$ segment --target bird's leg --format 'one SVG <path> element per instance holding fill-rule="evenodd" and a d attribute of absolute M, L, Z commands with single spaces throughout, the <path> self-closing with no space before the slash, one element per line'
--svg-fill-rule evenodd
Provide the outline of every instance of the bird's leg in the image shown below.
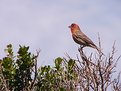
<path fill-rule="evenodd" d="M 82 51 L 83 52 L 84 45 L 80 45 L 80 49 L 79 47 L 78 50 L 80 53 Z"/>
<path fill-rule="evenodd" d="M 78 52 L 79 51 L 82 58 L 85 58 L 86 57 L 83 51 L 83 49 L 85 46 L 84 45 L 80 45 L 80 48 L 78 48 Z"/>

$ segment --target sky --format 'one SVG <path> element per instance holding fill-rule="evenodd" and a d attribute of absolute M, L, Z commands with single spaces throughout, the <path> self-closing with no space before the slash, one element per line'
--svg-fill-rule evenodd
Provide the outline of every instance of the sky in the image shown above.
<path fill-rule="evenodd" d="M 38 64 L 41 65 L 49 65 L 53 64 L 53 60 L 58 57 L 66 57 L 66 53 L 71 57 L 75 59 L 78 54 L 79 56 L 78 49 L 79 45 L 78 45 L 73 41 L 70 30 L 70 29 L 67 27 L 73 23 L 77 23 L 80 27 L 83 32 L 97 45 L 98 45 L 98 32 L 100 35 L 101 41 L 104 54 L 108 55 L 112 48 L 112 46 L 115 40 L 116 40 L 116 57 L 118 57 L 121 53 L 121 45 L 120 47 L 121 41 L 121 1 L 119 0 L 0 0 L 0 49 L 1 53 L 0 54 L 0 58 L 4 57 L 5 55 L 4 49 L 5 49 L 7 44 L 12 44 L 15 52 L 17 52 L 18 47 L 19 49 L 19 44 L 21 45 L 30 46 L 30 52 L 35 53 L 36 53 L 36 50 L 41 50 Z M 87 53 L 90 48 L 85 48 L 85 50 Z M 91 48 L 91 53 L 92 51 L 96 52 L 96 50 L 92 49 Z M 118 69 L 121 69 L 120 65 L 118 65 Z M 121 64 L 121 58 L 118 63 Z"/>

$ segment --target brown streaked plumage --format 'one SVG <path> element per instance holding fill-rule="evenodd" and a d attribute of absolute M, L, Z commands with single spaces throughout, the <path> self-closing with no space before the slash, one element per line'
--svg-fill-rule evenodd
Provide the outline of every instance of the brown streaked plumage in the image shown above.
<path fill-rule="evenodd" d="M 72 36 L 74 41 L 78 44 L 84 47 L 87 47 L 85 46 L 90 47 L 97 49 L 100 53 L 100 51 L 97 46 L 93 43 L 91 39 L 90 39 L 83 33 L 78 25 L 74 23 L 72 23 L 71 26 L 68 27 L 71 29 Z"/>

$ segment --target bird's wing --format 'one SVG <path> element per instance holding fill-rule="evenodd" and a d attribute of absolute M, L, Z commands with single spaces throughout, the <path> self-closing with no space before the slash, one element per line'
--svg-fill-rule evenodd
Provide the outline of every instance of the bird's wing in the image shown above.
<path fill-rule="evenodd" d="M 77 37 L 82 39 L 83 40 L 88 43 L 91 43 L 89 42 L 93 43 L 91 39 L 90 39 L 82 32 L 78 33 L 77 32 Z"/>
<path fill-rule="evenodd" d="M 96 47 L 96 46 L 92 41 L 91 39 L 87 37 L 84 33 L 79 31 L 80 32 L 76 34 L 76 37 L 81 40 L 85 41 L 89 46 L 90 44 Z"/>

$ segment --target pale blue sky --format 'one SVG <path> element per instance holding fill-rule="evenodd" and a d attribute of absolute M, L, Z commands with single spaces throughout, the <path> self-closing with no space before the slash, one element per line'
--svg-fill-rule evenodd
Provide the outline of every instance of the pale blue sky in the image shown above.
<path fill-rule="evenodd" d="M 5 55 L 3 50 L 7 44 L 11 43 L 16 51 L 20 43 L 22 45 L 30 46 L 30 51 L 34 53 L 35 53 L 36 49 L 41 49 L 41 52 L 39 58 L 39 65 L 52 64 L 54 59 L 57 57 L 65 57 L 65 53 L 68 53 L 72 58 L 76 58 L 76 55 L 79 54 L 77 48 L 78 50 L 78 46 L 77 44 L 73 42 L 70 31 L 68 27 L 72 22 L 79 24 L 83 32 L 93 40 L 95 44 L 99 44 L 98 43 L 97 33 L 99 32 L 101 37 L 103 52 L 107 55 L 111 50 L 114 40 L 116 40 L 117 55 L 121 55 L 121 45 L 120 47 L 121 41 L 121 1 L 119 0 L 59 0 L 6 0 L 0 0 L 0 37 L 1 35 L 0 42 L 0 52 L 1 50 L 0 58 L 1 58 Z M 96 52 L 96 50 L 91 50 L 92 53 L 92 51 Z M 91 49 L 87 48 L 87 51 Z M 121 60 L 119 62 L 121 65 Z"/>

